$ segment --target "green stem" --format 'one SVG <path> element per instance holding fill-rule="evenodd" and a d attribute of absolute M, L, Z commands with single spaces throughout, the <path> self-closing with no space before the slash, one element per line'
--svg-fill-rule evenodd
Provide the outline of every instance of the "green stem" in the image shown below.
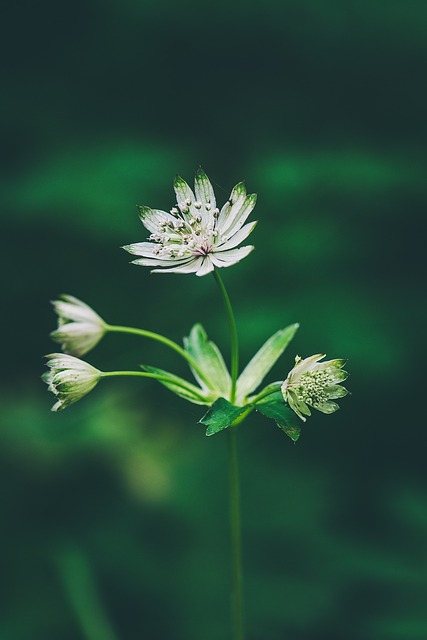
<path fill-rule="evenodd" d="M 231 384 L 230 401 L 232 404 L 235 400 L 236 390 L 236 386 L 239 364 L 239 352 L 237 328 L 230 300 L 224 284 L 216 269 L 214 272 L 214 276 L 224 301 L 225 306 L 228 319 L 231 345 Z"/>
<path fill-rule="evenodd" d="M 243 606 L 242 585 L 243 581 L 242 568 L 241 529 L 240 501 L 239 474 L 236 437 L 236 427 L 229 427 L 227 431 L 228 435 L 229 463 L 230 499 L 230 526 L 232 553 L 232 608 L 233 618 L 234 640 L 244 640 L 243 619 Z"/>
<path fill-rule="evenodd" d="M 149 378 L 158 380 L 162 382 L 167 382 L 173 385 L 184 389 L 199 397 L 200 400 L 205 401 L 205 399 L 199 394 L 197 394 L 197 388 L 193 385 L 182 380 L 159 374 L 144 372 L 134 371 L 128 370 L 130 371 L 117 371 L 101 372 L 100 377 L 104 378 L 108 377 L 131 376 Z"/>
<path fill-rule="evenodd" d="M 188 354 L 188 352 L 175 342 L 162 335 L 147 330 L 124 326 L 110 325 L 105 325 L 106 331 L 111 332 L 122 333 L 136 335 L 152 339 L 167 346 L 183 357 L 188 363 L 198 374 L 201 379 L 211 388 L 211 383 L 196 361 Z"/>
<path fill-rule="evenodd" d="M 230 490 L 230 523 L 232 566 L 232 600 L 233 634 L 234 640 L 244 640 L 243 619 L 243 587 L 241 529 L 239 473 L 236 438 L 237 426 L 253 408 L 249 408 L 236 420 L 235 425 L 228 427 L 229 476 Z M 239 352 L 237 328 L 229 296 L 222 280 L 216 269 L 214 275 L 225 305 L 229 325 L 231 348 L 231 381 L 230 402 L 234 404 L 235 398 L 239 364 Z"/>
<path fill-rule="evenodd" d="M 248 398 L 248 400 L 252 404 L 256 404 L 260 400 L 280 390 L 281 386 L 281 383 L 273 383 L 267 387 L 258 394 L 252 398 Z"/>

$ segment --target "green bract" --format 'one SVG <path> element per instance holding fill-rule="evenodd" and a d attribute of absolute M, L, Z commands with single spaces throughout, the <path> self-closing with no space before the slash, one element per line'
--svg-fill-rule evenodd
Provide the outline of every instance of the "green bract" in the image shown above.
<path fill-rule="evenodd" d="M 341 359 L 330 360 L 322 363 L 318 362 L 324 358 L 325 354 L 317 354 L 304 359 L 298 356 L 295 360 L 295 366 L 289 373 L 281 388 L 284 399 L 301 419 L 305 421 L 307 416 L 311 416 L 310 406 L 326 414 L 333 413 L 339 409 L 339 405 L 331 400 L 347 396 L 348 390 L 338 384 L 347 378 L 348 374 L 342 368 L 347 360 Z"/>

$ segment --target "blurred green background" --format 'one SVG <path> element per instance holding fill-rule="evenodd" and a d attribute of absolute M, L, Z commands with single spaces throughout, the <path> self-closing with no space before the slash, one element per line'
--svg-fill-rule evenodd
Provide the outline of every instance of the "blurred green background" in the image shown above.
<path fill-rule="evenodd" d="M 296 446 L 272 423 L 255 415 L 241 428 L 239 439 L 243 492 L 245 583 L 248 640 L 414 640 L 427 638 L 427 499 L 423 356 L 426 320 L 423 270 L 426 226 L 426 120 L 427 4 L 420 1 L 319 0 L 242 2 L 77 1 L 70 3 L 9 3 L 2 44 L 5 67 L 2 100 L 2 269 L 1 506 L 0 640 L 221 640 L 229 637 L 229 566 L 226 435 L 206 439 L 198 421 L 203 412 L 147 380 L 106 380 L 86 399 L 57 415 L 49 412 L 53 400 L 40 380 L 55 320 L 48 301 L 65 291 L 91 304 L 108 322 L 152 329 L 179 341 L 198 320 L 225 352 L 229 349 L 225 319 L 212 277 L 150 275 L 148 270 L 131 266 L 121 245 L 146 239 L 134 205 L 173 206 L 172 180 L 177 171 L 190 182 L 200 163 L 214 182 L 221 201 L 242 178 L 260 196 L 254 218 L 260 221 L 251 238 L 257 251 L 222 275 L 234 302 L 240 333 L 243 364 L 275 330 L 299 320 L 301 330 L 269 380 L 286 376 L 296 353 L 305 356 L 321 351 L 349 359 L 351 397 L 341 402 L 342 410 L 333 416 L 313 415 Z M 130 337 L 108 336 L 86 359 L 102 369 L 134 368 L 143 361 L 186 375 L 185 366 L 160 346 Z"/>

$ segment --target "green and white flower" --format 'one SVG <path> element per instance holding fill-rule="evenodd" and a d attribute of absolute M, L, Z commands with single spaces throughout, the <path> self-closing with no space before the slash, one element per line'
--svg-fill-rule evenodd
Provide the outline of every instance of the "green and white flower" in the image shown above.
<path fill-rule="evenodd" d="M 89 306 L 75 297 L 68 295 L 62 295 L 60 299 L 52 302 L 54 309 L 58 316 L 58 328 L 50 334 L 51 338 L 56 342 L 60 343 L 64 352 L 77 356 L 81 356 L 91 350 L 102 338 L 106 330 L 106 325 L 100 316 Z"/>
<path fill-rule="evenodd" d="M 48 389 L 56 395 L 57 401 L 51 409 L 55 412 L 61 410 L 80 399 L 94 388 L 100 379 L 101 372 L 87 363 L 71 355 L 58 353 L 54 353 L 47 356 L 48 360 L 46 365 L 51 369 L 42 376 L 43 380 L 48 384 Z"/>
<path fill-rule="evenodd" d="M 330 360 L 320 363 L 319 361 L 324 358 L 326 354 L 318 354 L 304 359 L 298 356 L 295 359 L 295 366 L 289 373 L 281 388 L 284 399 L 299 417 L 304 421 L 311 415 L 310 406 L 326 414 L 333 413 L 339 409 L 338 403 L 331 401 L 348 395 L 348 390 L 338 384 L 347 378 L 348 374 L 342 368 L 347 360 L 341 359 Z"/>
<path fill-rule="evenodd" d="M 247 256 L 255 248 L 250 245 L 237 248 L 240 243 L 246 239 L 255 227 L 256 222 L 245 223 L 256 203 L 256 194 L 247 195 L 244 183 L 236 184 L 228 200 L 220 210 L 217 206 L 214 190 L 206 174 L 200 168 L 195 175 L 195 193 L 181 177 L 177 176 L 174 182 L 177 204 L 168 212 L 143 206 L 139 207 L 139 215 L 142 222 L 150 233 L 149 241 L 132 244 L 123 247 L 127 252 L 141 257 L 132 262 L 137 265 L 153 267 L 158 267 L 152 272 L 194 273 L 199 276 L 205 275 L 217 268 L 232 266 Z"/>

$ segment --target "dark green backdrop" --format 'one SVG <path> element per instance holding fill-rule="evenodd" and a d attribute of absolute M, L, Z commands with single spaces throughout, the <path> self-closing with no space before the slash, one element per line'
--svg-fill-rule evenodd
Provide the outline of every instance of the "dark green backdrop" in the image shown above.
<path fill-rule="evenodd" d="M 46 3 L 9 3 L 2 45 L 6 66 L 2 84 L 2 266 L 1 511 L 1 640 L 222 640 L 229 637 L 228 583 L 229 571 L 226 446 L 224 434 L 206 440 L 197 421 L 203 412 L 147 381 L 106 381 L 84 400 L 59 415 L 48 412 L 52 402 L 39 378 L 43 370 L 42 355 L 53 350 L 47 334 L 56 326 L 48 301 L 63 291 L 85 300 L 111 323 L 130 324 L 161 332 L 179 341 L 198 320 L 227 352 L 226 320 L 211 277 L 153 275 L 130 264 L 120 246 L 146 238 L 134 205 L 173 206 L 172 180 L 177 171 L 190 181 L 200 163 L 214 182 L 221 201 L 241 178 L 259 195 L 253 255 L 223 274 L 235 305 L 244 362 L 276 329 L 299 320 L 300 332 L 270 379 L 284 378 L 296 353 L 306 356 L 323 350 L 331 357 L 349 357 L 351 397 L 341 402 L 342 410 L 333 416 L 313 415 L 296 446 L 270 422 L 254 415 L 242 428 L 239 439 L 242 472 L 247 624 L 249 640 L 418 640 L 427 638 L 427 483 L 425 475 L 424 360 L 426 309 L 423 272 L 426 224 L 426 120 L 427 4 L 421 1 L 315 0 L 247 2 L 77 1 L 70 4 Z M 110 336 L 86 358 L 99 368 L 134 368 L 142 361 L 185 373 L 181 363 L 160 347 L 137 339 Z"/>

